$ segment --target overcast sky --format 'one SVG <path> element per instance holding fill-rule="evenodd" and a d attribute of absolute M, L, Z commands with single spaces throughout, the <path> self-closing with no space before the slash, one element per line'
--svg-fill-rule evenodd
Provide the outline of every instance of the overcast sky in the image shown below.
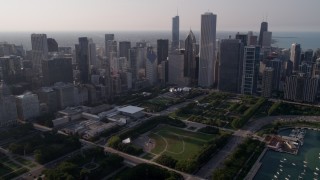
<path fill-rule="evenodd" d="M 0 31 L 100 31 L 121 30 L 125 31 L 140 30 L 171 30 L 171 18 L 177 14 L 177 8 L 179 9 L 180 23 L 180 30 L 186 30 L 191 27 L 194 30 L 200 30 L 200 17 L 204 12 L 209 11 L 217 15 L 217 30 L 242 31 L 246 31 L 250 30 L 259 31 L 260 24 L 264 17 L 268 16 L 269 27 L 270 31 L 320 31 L 320 0 L 0 0 Z"/>

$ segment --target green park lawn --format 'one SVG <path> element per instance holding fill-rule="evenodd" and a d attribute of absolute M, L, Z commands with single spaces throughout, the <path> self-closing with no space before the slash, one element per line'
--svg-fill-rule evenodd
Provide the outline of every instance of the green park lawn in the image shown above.
<path fill-rule="evenodd" d="M 164 125 L 156 128 L 149 133 L 149 138 L 154 139 L 155 143 L 155 148 L 151 150 L 151 153 L 158 155 L 162 153 L 171 157 L 177 160 L 185 160 L 190 159 L 198 153 L 202 148 L 204 144 L 218 137 L 218 135 L 212 135 L 187 131 L 170 126 Z"/>

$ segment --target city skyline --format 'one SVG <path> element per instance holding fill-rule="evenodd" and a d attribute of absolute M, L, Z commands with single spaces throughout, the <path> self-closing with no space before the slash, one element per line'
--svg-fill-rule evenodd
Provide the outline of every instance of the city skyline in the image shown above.
<path fill-rule="evenodd" d="M 177 14 L 180 16 L 180 30 L 200 30 L 200 15 L 208 11 L 218 15 L 217 28 L 218 31 L 242 31 L 255 29 L 259 29 L 259 23 L 263 21 L 268 21 L 272 22 L 272 26 L 271 31 L 316 31 L 320 29 L 320 24 L 315 23 L 320 14 L 317 10 L 320 4 L 317 0 L 311 0 L 306 3 L 302 1 L 294 0 L 274 1 L 258 2 L 253 0 L 235 1 L 229 2 L 202 0 L 200 6 L 197 1 L 188 0 L 164 1 L 148 1 L 144 0 L 132 1 L 125 0 L 115 1 L 104 1 L 100 0 L 86 1 L 83 0 L 79 1 L 72 0 L 68 1 L 56 0 L 58 1 L 46 0 L 42 1 L 38 0 L 23 1 L 14 0 L 2 3 L 2 8 L 0 12 L 0 17 L 8 17 L 6 18 L 1 18 L 2 26 L 1 31 L 31 31 L 35 32 L 46 31 L 102 31 L 107 30 L 114 31 L 119 30 L 128 31 L 151 30 L 149 31 L 164 30 L 171 30 L 170 19 Z M 251 11 L 243 11 L 249 7 Z M 291 12 L 285 14 L 284 10 Z M 166 9 L 165 14 L 163 9 Z"/>

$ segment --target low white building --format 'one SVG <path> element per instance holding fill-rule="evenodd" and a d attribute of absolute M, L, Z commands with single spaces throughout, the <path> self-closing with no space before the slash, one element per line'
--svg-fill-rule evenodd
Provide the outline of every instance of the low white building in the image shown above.
<path fill-rule="evenodd" d="M 126 107 L 119 108 L 118 111 L 122 114 L 126 116 L 128 116 L 132 118 L 140 118 L 144 116 L 143 110 L 145 109 L 143 108 L 142 108 L 135 106 L 124 106 Z"/>

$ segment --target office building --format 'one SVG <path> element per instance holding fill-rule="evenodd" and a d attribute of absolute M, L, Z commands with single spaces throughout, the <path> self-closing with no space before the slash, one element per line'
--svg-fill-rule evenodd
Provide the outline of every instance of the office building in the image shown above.
<path fill-rule="evenodd" d="M 32 62 L 34 74 L 37 75 L 41 76 L 42 74 L 42 62 L 43 60 L 47 60 L 48 56 L 48 47 L 47 38 L 46 34 L 33 34 L 31 35 L 32 53 Z"/>
<path fill-rule="evenodd" d="M 172 50 L 179 49 L 179 17 L 178 15 L 172 18 L 172 48 L 171 48 Z"/>
<path fill-rule="evenodd" d="M 312 63 L 313 61 L 313 50 L 311 49 L 309 49 L 305 51 L 304 54 L 304 60 L 302 60 L 308 63 Z"/>
<path fill-rule="evenodd" d="M 268 23 L 266 22 L 262 22 L 261 24 L 259 38 L 259 45 L 262 47 L 263 40 L 264 36 L 264 32 L 267 32 L 268 30 Z"/>
<path fill-rule="evenodd" d="M 240 93 L 241 91 L 242 74 L 243 56 L 244 47 L 242 42 L 240 41 L 242 40 L 234 39 L 224 39 L 221 41 L 220 48 L 219 64 L 218 87 L 219 91 L 223 91 L 235 93 Z"/>
<path fill-rule="evenodd" d="M 58 44 L 55 39 L 51 38 L 48 38 L 47 40 L 48 48 L 48 52 L 58 52 Z"/>
<path fill-rule="evenodd" d="M 290 60 L 293 64 L 293 71 L 297 71 L 299 70 L 299 66 L 301 62 L 300 60 L 301 56 L 301 49 L 300 44 L 294 43 L 291 45 L 290 56 Z"/>
<path fill-rule="evenodd" d="M 272 85 L 273 85 L 272 80 L 273 82 L 274 69 L 270 67 L 266 67 L 263 73 L 262 78 L 262 96 L 268 98 L 272 96 L 272 88 L 273 90 Z"/>
<path fill-rule="evenodd" d="M 89 39 L 88 49 L 89 65 L 93 66 L 94 68 L 98 68 L 99 66 L 97 59 L 96 46 L 96 44 L 91 40 L 93 39 Z M 90 72 L 91 72 L 91 68 L 89 67 Z"/>
<path fill-rule="evenodd" d="M 112 52 L 110 45 L 110 41 L 114 41 L 114 34 L 105 34 L 105 52 L 107 57 L 108 57 L 108 53 L 111 52 Z"/>
<path fill-rule="evenodd" d="M 198 85 L 202 87 L 210 87 L 212 86 L 217 82 L 213 81 L 217 78 L 215 77 L 216 71 L 215 73 L 216 67 L 215 68 L 216 60 L 216 28 L 217 16 L 212 13 L 207 13 L 201 15 L 201 34 L 200 49 L 199 74 Z"/>
<path fill-rule="evenodd" d="M 252 31 L 249 31 L 248 34 L 247 46 L 256 46 L 258 43 L 258 38 L 255 34 L 254 36 Z"/>
<path fill-rule="evenodd" d="M 236 39 L 240 40 L 243 45 L 246 46 L 247 46 L 248 36 L 248 34 L 240 34 L 239 31 L 236 35 Z"/>
<path fill-rule="evenodd" d="M 78 68 L 80 72 L 79 82 L 84 84 L 89 82 L 89 74 L 90 70 L 89 61 L 89 42 L 87 37 L 80 37 L 79 40 L 79 44 L 80 45 L 76 46 L 77 56 L 77 60 Z"/>
<path fill-rule="evenodd" d="M 272 32 L 266 31 L 264 33 L 263 31 L 263 36 L 261 45 L 263 46 L 261 47 L 271 47 L 272 36 Z"/>
<path fill-rule="evenodd" d="M 33 94 L 29 92 L 26 93 L 22 95 L 16 96 L 16 101 L 18 116 L 20 120 L 30 120 L 39 116 L 40 114 L 40 105 L 38 97 L 36 94 Z"/>
<path fill-rule="evenodd" d="M 167 60 L 168 56 L 169 48 L 169 43 L 168 39 L 160 39 L 158 40 L 157 41 L 157 52 L 158 64 L 161 64 L 161 62 Z"/>
<path fill-rule="evenodd" d="M 59 110 L 58 105 L 58 98 L 57 93 L 53 88 L 49 87 L 41 87 L 37 92 L 38 97 L 41 104 L 45 104 L 46 108 L 46 112 L 49 113 L 53 113 Z"/>
<path fill-rule="evenodd" d="M 259 67 L 260 61 L 259 63 L 260 57 L 260 47 L 256 46 L 246 46 L 244 49 L 243 68 L 242 76 L 242 80 L 241 93 L 244 94 L 249 94 L 251 95 L 256 93 L 257 87 L 257 83 L 259 71 Z"/>
<path fill-rule="evenodd" d="M 175 50 L 169 54 L 168 63 L 168 82 L 169 84 L 173 84 L 181 87 L 182 86 L 187 86 L 188 84 L 188 78 L 184 77 L 184 70 L 183 72 L 184 64 L 184 56 L 183 51 L 177 50 Z"/>
<path fill-rule="evenodd" d="M 146 77 L 151 85 L 155 85 L 157 82 L 157 58 L 156 54 L 153 50 L 153 47 L 148 47 L 147 50 L 146 67 Z"/>
<path fill-rule="evenodd" d="M 119 44 L 119 57 L 125 57 L 128 61 L 129 59 L 129 50 L 131 47 L 131 42 L 129 41 L 120 41 Z"/>
<path fill-rule="evenodd" d="M 313 73 L 313 64 L 309 63 L 305 61 L 303 62 L 299 65 L 299 71 L 297 72 L 302 73 L 307 77 L 311 78 Z"/>
<path fill-rule="evenodd" d="M 2 80 L 7 84 L 12 84 L 20 82 L 23 80 L 24 80 L 22 66 L 22 59 L 20 56 L 10 55 L 12 56 L 8 56 L 0 57 L 0 80 Z"/>
<path fill-rule="evenodd" d="M 284 71 L 283 64 L 284 64 L 280 59 L 276 58 L 277 59 L 273 59 L 267 62 L 266 67 L 272 68 L 273 70 L 273 72 L 272 89 L 277 91 L 281 89 L 280 86 L 280 80 L 283 79 L 283 75 L 285 70 Z"/>
<path fill-rule="evenodd" d="M 18 114 L 17 116 L 16 102 L 15 97 L 11 95 L 11 93 L 9 87 L 7 86 L 2 82 L 0 82 L 0 128 L 3 127 L 17 124 Z"/>
<path fill-rule="evenodd" d="M 304 76 L 304 74 L 300 73 L 300 74 L 287 77 L 286 78 L 284 93 L 284 99 L 285 99 L 298 102 L 306 102 L 313 103 L 315 100 L 317 92 L 318 87 L 318 83 L 319 83 L 317 78 L 309 78 Z"/>
<path fill-rule="evenodd" d="M 52 58 L 48 60 L 42 61 L 43 77 L 43 84 L 46 86 L 51 86 L 58 82 L 72 83 L 73 81 L 73 77 L 72 60 L 71 58 L 55 57 Z"/>
<path fill-rule="evenodd" d="M 196 57 L 199 53 L 199 51 L 198 47 L 196 43 L 196 39 L 191 29 L 185 41 L 184 63 L 184 70 L 183 68 L 184 73 L 184 77 L 188 78 L 189 82 L 188 81 L 188 85 L 192 86 L 196 86 L 198 81 L 196 77 L 199 76 L 195 73 L 197 73 L 196 66 Z"/>
<path fill-rule="evenodd" d="M 63 109 L 69 106 L 73 106 L 76 104 L 74 92 L 75 92 L 75 88 L 73 84 L 69 83 L 64 83 L 58 82 L 60 83 L 55 83 L 55 85 L 53 87 L 54 90 L 56 91 L 58 99 L 58 107 L 59 109 Z"/>

